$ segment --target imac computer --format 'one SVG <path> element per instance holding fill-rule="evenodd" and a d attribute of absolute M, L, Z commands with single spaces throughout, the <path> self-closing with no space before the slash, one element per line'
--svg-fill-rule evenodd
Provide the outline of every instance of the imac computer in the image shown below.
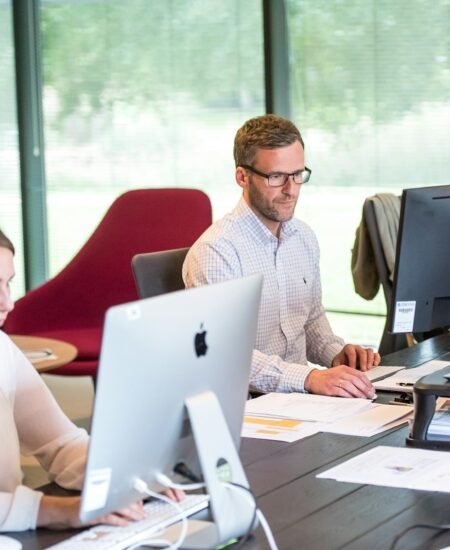
<path fill-rule="evenodd" d="M 402 196 L 393 286 L 393 295 L 388 318 L 388 330 L 393 333 L 419 333 L 447 327 L 450 323 L 450 185 L 409 189 L 404 190 Z"/>
<path fill-rule="evenodd" d="M 213 521 L 209 522 L 196 547 L 213 547 L 245 533 L 252 522 L 254 506 L 245 491 L 229 491 L 223 481 L 224 473 L 228 481 L 249 487 L 238 455 L 238 451 L 244 407 L 247 396 L 252 352 L 254 347 L 262 283 L 262 275 L 254 276 L 172 293 L 112 307 L 106 314 L 95 400 L 92 429 L 80 516 L 85 522 L 128 505 L 143 497 L 135 483 L 143 481 L 153 492 L 165 488 L 157 481 L 162 474 L 176 481 L 174 470 L 179 464 L 204 481 L 210 497 L 210 508 Z"/>

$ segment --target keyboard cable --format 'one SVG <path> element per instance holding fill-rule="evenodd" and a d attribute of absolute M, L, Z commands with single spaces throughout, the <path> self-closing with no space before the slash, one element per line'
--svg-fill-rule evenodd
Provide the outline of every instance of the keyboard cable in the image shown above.
<path fill-rule="evenodd" d="M 144 545 L 166 544 L 168 550 L 176 550 L 180 548 L 186 537 L 188 529 L 188 522 L 186 513 L 183 510 L 175 501 L 165 496 L 151 490 L 149 488 L 146 482 L 141 479 L 137 479 L 135 482 L 134 487 L 138 492 L 167 503 L 175 508 L 181 519 L 181 526 L 180 533 L 177 540 L 173 544 L 169 541 L 164 539 L 156 539 L 142 540 L 131 546 L 126 550 L 133 550 Z"/>
<path fill-rule="evenodd" d="M 177 489 L 187 491 L 192 491 L 201 489 L 206 488 L 206 483 L 202 482 L 189 483 L 181 483 L 181 484 L 173 482 L 169 477 L 164 474 L 159 472 L 155 476 L 156 481 L 160 484 L 167 488 L 172 489 Z"/>
<path fill-rule="evenodd" d="M 229 489 L 240 492 L 245 495 L 247 499 L 251 502 L 254 507 L 254 513 L 248 530 L 239 543 L 238 548 L 248 539 L 254 527 L 255 519 L 258 518 L 262 527 L 268 543 L 271 550 L 279 550 L 270 527 L 263 513 L 257 506 L 255 497 L 252 491 L 247 487 L 243 485 L 231 482 L 226 482 L 225 486 Z"/>
<path fill-rule="evenodd" d="M 227 488 L 244 494 L 251 502 L 251 503 L 254 508 L 254 513 L 247 531 L 243 536 L 239 543 L 238 548 L 247 540 L 253 530 L 256 518 L 258 518 L 260 522 L 271 550 L 278 550 L 273 534 L 267 521 L 261 510 L 257 507 L 256 500 L 251 490 L 243 485 L 231 482 L 225 482 L 224 484 Z M 169 477 L 159 472 L 156 476 L 156 480 L 162 485 L 168 488 L 187 490 L 194 490 L 206 487 L 206 483 L 202 482 L 187 484 L 178 484 L 173 482 Z"/>

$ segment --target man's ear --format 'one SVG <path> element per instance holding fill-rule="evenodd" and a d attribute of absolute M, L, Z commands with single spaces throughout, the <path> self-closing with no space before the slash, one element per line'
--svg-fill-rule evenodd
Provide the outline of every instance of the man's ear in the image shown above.
<path fill-rule="evenodd" d="M 248 183 L 249 177 L 247 172 L 243 167 L 239 166 L 236 168 L 235 177 L 236 181 L 239 186 L 245 190 L 248 186 Z"/>

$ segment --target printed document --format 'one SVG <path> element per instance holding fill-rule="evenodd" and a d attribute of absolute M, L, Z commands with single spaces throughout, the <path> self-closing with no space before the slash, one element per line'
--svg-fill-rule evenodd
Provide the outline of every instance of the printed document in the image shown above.
<path fill-rule="evenodd" d="M 348 435 L 369 437 L 371 436 L 407 422 L 412 417 L 413 411 L 413 406 L 404 406 L 377 404 L 372 404 L 371 408 L 364 410 L 356 415 L 339 420 L 333 423 L 325 424 L 321 424 L 320 429 L 321 432 L 335 433 Z"/>
<path fill-rule="evenodd" d="M 409 406 L 404 406 L 377 404 L 365 399 L 349 399 L 306 394 L 281 394 L 273 393 L 246 402 L 244 420 L 241 435 L 247 437 L 292 442 L 319 432 L 327 432 L 348 435 L 369 437 L 376 434 L 407 422 L 412 414 L 413 408 Z"/>
<path fill-rule="evenodd" d="M 374 387 L 379 390 L 383 390 L 401 392 L 412 392 L 413 390 L 414 383 L 424 376 L 450 366 L 448 361 L 433 360 L 414 368 L 404 369 L 397 372 L 393 375 L 373 383 Z"/>
<path fill-rule="evenodd" d="M 315 434 L 319 432 L 319 427 L 317 423 L 311 422 L 304 422 L 299 420 L 285 419 L 277 419 L 258 416 L 244 416 L 241 436 L 244 437 L 275 440 L 289 442 L 293 442 L 298 440 Z"/>
<path fill-rule="evenodd" d="M 335 479 L 336 481 L 413 489 L 431 491 L 437 491 L 450 493 L 450 453 L 444 451 L 428 450 L 412 448 L 378 446 L 316 476 L 320 478 Z"/>
<path fill-rule="evenodd" d="M 357 414 L 363 410 L 371 407 L 372 403 L 370 400 L 358 398 L 348 399 L 309 394 L 295 393 L 270 393 L 263 396 L 247 401 L 245 407 L 245 415 L 250 416 L 261 416 L 273 418 L 292 419 L 317 422 L 333 422 L 338 419 Z"/>
<path fill-rule="evenodd" d="M 363 372 L 369 380 L 374 381 L 384 377 L 388 375 L 392 375 L 396 372 L 405 368 L 406 367 L 400 366 L 376 366 L 367 371 Z"/>

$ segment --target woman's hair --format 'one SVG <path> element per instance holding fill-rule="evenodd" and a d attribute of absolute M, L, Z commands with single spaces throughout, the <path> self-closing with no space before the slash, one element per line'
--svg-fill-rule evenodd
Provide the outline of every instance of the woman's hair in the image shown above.
<path fill-rule="evenodd" d="M 0 247 L 6 248 L 10 250 L 14 256 L 15 250 L 13 245 L 9 238 L 5 235 L 1 229 L 0 230 Z"/>

